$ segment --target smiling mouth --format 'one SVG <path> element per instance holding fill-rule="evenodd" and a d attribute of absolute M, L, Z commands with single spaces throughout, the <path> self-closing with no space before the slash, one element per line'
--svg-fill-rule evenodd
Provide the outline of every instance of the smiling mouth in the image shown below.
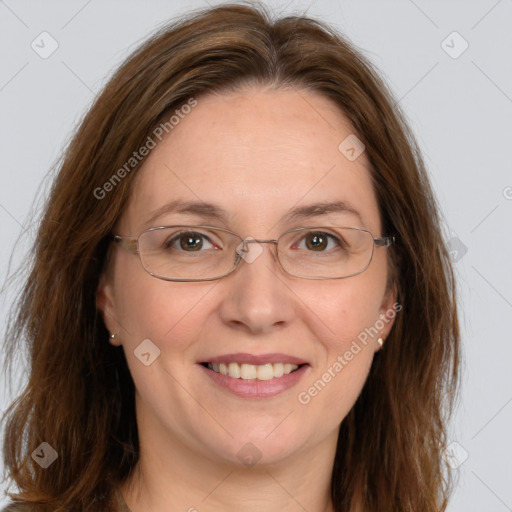
<path fill-rule="evenodd" d="M 202 363 L 203 366 L 215 372 L 235 379 L 252 380 L 259 380 L 264 381 L 282 377 L 294 372 L 305 364 L 300 365 L 289 363 L 270 363 L 259 365 L 255 365 L 243 363 L 231 362 L 229 363 Z"/>

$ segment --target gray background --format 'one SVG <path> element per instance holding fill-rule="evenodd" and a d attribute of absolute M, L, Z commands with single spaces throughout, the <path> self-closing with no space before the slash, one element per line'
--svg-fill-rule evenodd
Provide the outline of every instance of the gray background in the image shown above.
<path fill-rule="evenodd" d="M 447 455 L 458 473 L 458 485 L 448 511 L 512 511 L 512 443 L 511 439 L 512 407 L 510 322 L 512 310 L 511 236 L 512 202 L 512 125 L 512 0 L 448 1 L 407 0 L 385 1 L 288 0 L 271 2 L 275 13 L 306 13 L 332 23 L 358 45 L 383 73 L 407 115 L 422 148 L 445 218 L 446 236 L 454 250 L 459 285 L 464 356 L 463 390 L 457 414 L 451 425 L 452 451 Z M 48 182 L 41 184 L 81 116 L 112 71 L 155 27 L 190 8 L 217 4 L 213 1 L 101 1 L 97 0 L 45 1 L 0 0 L 0 221 L 2 240 L 0 247 L 0 279 L 4 282 L 11 255 L 15 269 L 35 233 L 33 226 L 38 214 L 36 197 L 43 195 Z M 47 59 L 41 58 L 30 45 L 44 30 L 51 34 L 60 47 Z M 2 390 L 0 407 L 3 412 L 27 375 L 21 361 L 18 373 L 21 382 Z M 2 294 L 0 322 L 3 330 L 9 305 L 17 289 L 15 285 Z"/>

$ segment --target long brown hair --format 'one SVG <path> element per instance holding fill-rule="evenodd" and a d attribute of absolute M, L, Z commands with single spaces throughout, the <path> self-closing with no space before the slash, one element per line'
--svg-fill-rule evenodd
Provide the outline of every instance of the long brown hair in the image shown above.
<path fill-rule="evenodd" d="M 134 405 L 134 386 L 122 351 L 112 346 L 96 304 L 96 289 L 107 258 L 110 232 L 124 210 L 132 182 L 142 164 L 126 165 L 135 150 L 143 146 L 158 125 L 193 98 L 198 101 L 204 92 L 234 90 L 248 84 L 316 91 L 335 102 L 348 118 L 365 146 L 385 233 L 398 234 L 398 244 L 389 251 L 399 303 L 403 305 L 382 352 L 377 354 L 359 399 L 341 425 L 332 479 L 332 497 L 337 512 L 403 511 L 430 512 L 445 510 L 453 482 L 441 453 L 446 444 L 447 422 L 454 410 L 459 383 L 459 333 L 453 272 L 443 240 L 438 210 L 421 155 L 400 108 L 368 60 L 332 27 L 307 17 L 291 16 L 273 21 L 265 7 L 259 5 L 227 4 L 194 12 L 164 27 L 145 42 L 115 73 L 84 118 L 66 150 L 45 207 L 29 265 L 29 274 L 8 326 L 4 354 L 18 352 L 23 339 L 29 355 L 30 375 L 25 389 L 5 413 L 4 466 L 21 492 L 9 494 L 12 499 L 37 504 L 37 510 L 72 511 L 112 510 L 109 498 L 138 462 L 138 441 Z M 42 469 L 30 455 L 44 441 L 56 449 L 59 458 L 49 469 Z"/>

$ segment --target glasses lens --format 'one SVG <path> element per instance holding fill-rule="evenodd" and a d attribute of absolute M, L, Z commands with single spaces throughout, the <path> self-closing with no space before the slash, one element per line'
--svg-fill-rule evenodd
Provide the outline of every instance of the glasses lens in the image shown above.
<path fill-rule="evenodd" d="M 279 258 L 284 269 L 289 273 L 298 277 L 328 279 L 347 277 L 360 273 L 367 268 L 371 260 L 373 252 L 373 236 L 368 232 L 353 228 L 331 227 L 327 228 L 301 228 L 287 233 L 280 238 L 278 246 Z"/>
<path fill-rule="evenodd" d="M 173 226 L 175 227 L 156 228 L 143 232 L 139 238 L 139 251 L 141 260 L 144 267 L 148 272 L 158 277 L 170 279 L 196 280 L 216 278 L 228 272 L 234 267 L 236 254 L 235 250 L 241 241 L 237 236 L 226 231 L 199 226 Z"/>

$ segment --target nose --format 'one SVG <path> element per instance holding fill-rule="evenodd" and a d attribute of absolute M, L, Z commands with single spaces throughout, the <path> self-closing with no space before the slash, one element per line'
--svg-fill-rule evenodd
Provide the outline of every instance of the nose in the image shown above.
<path fill-rule="evenodd" d="M 277 258 L 276 245 L 269 240 L 256 241 L 249 238 L 239 249 L 241 259 L 236 271 L 223 279 L 224 293 L 220 311 L 222 321 L 232 327 L 249 332 L 262 334 L 283 327 L 292 321 L 296 309 L 293 304 L 295 296 L 290 289 L 290 280 L 297 279 L 287 275 L 281 267 Z"/>

